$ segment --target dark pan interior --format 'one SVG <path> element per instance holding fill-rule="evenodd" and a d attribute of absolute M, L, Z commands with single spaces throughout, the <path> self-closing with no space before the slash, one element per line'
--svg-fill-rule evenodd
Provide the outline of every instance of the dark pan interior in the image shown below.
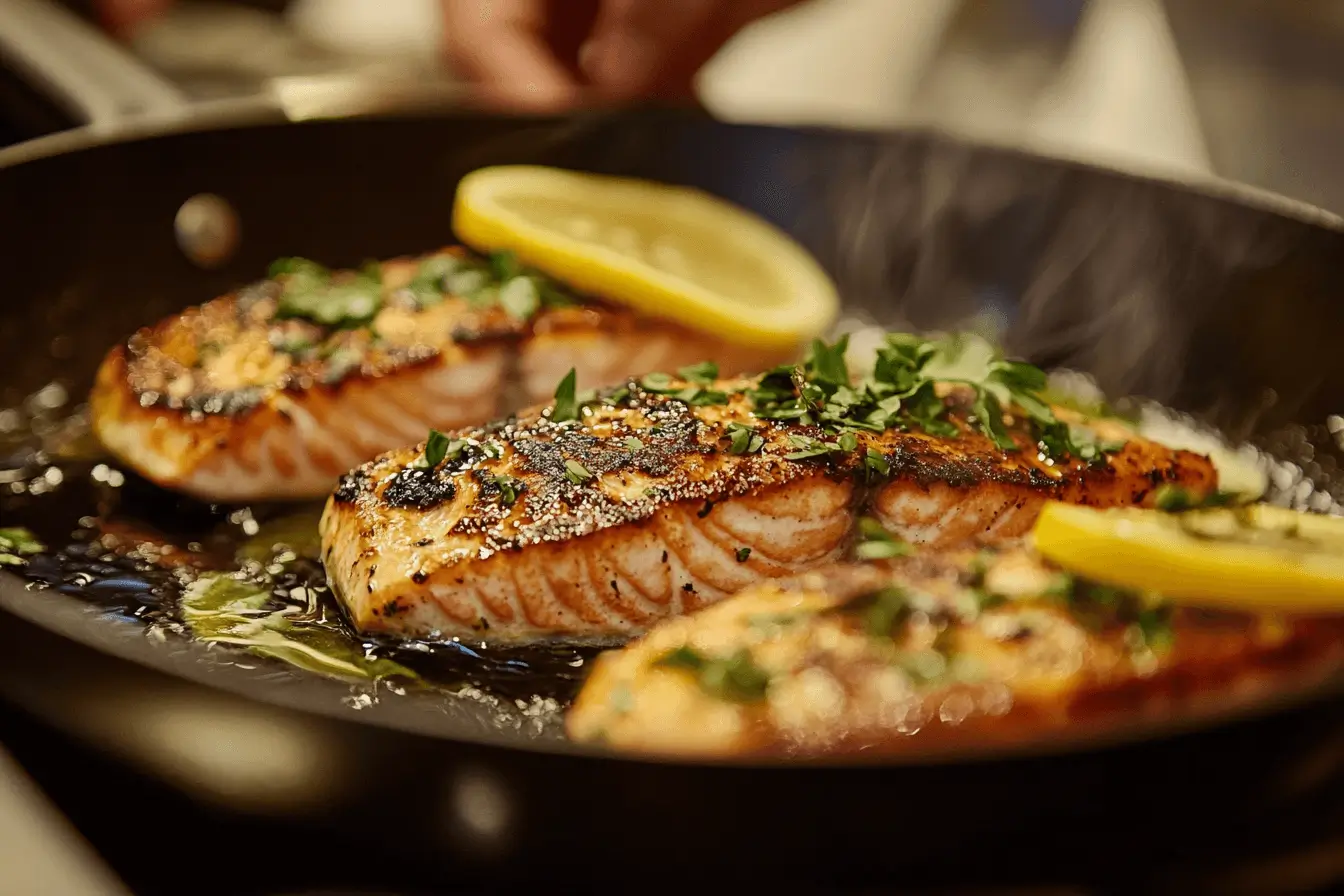
<path fill-rule="evenodd" d="M 56 379 L 79 395 L 108 345 L 143 324 L 253 278 L 277 255 L 304 255 L 337 265 L 428 249 L 450 241 L 451 196 L 459 176 L 486 163 L 535 162 L 697 185 L 766 215 L 804 242 L 833 274 L 850 306 L 890 326 L 941 327 L 987 312 L 1004 321 L 1007 347 L 1040 364 L 1089 371 L 1111 394 L 1138 394 L 1199 415 L 1236 439 L 1253 439 L 1290 462 L 1318 489 L 1344 500 L 1330 418 L 1344 401 L 1344 356 L 1334 344 L 1344 325 L 1344 234 L 1324 215 L 1264 200 L 1233 198 L 1230 187 L 1182 187 L 913 132 L 879 134 L 734 126 L 670 111 L 640 111 L 568 120 L 522 120 L 484 115 L 253 126 L 110 143 L 0 169 L 0 230 L 7 260 L 0 351 L 5 361 L 0 408 Z M 58 595 L 29 593 L 11 576 L 0 574 L 0 651 L 7 698 L 49 718 L 71 713 L 66 728 L 95 736 L 79 716 L 89 699 L 184 700 L 311 731 L 330 755 L 332 811 L 353 819 L 389 798 L 421 826 L 388 854 L 450 847 L 488 862 L 537 848 L 560 863 L 582 838 L 603 837 L 627 850 L 622 860 L 657 857 L 656 842 L 635 843 L 626 826 L 636 816 L 662 832 L 715 806 L 695 844 L 703 854 L 729 856 L 735 837 L 773 837 L 795 863 L 822 861 L 827 852 L 801 834 L 843 814 L 827 841 L 873 837 L 849 798 L 859 770 L 803 769 L 739 772 L 566 756 L 567 744 L 536 739 L 486 705 L 351 701 L 345 684 L 229 664 L 211 665 L 194 646 L 161 646 Z M 906 850 L 854 858 L 854 867 L 938 856 L 939 826 L 978 836 L 1003 825 L 991 804 L 1008 799 L 1040 819 L 1117 810 L 1146 779 L 1189 794 L 1201 816 L 1262 807 L 1284 784 L 1265 770 L 1293 768 L 1339 732 L 1340 702 L 1317 693 L 1314 705 L 1284 705 L 1257 719 L 1135 747 L 1039 758 L 867 770 L 861 787 L 926 806 Z M 207 191 L 227 198 L 243 221 L 242 249 L 223 269 L 207 272 L 190 265 L 175 246 L 172 218 L 185 198 Z M 468 815 L 443 817 L 472 781 L 503 774 L 505 803 L 521 814 L 504 841 L 461 827 Z M 758 819 L 807 804 L 813 822 L 789 833 L 770 826 L 742 835 L 728 795 Z M 937 805 L 948 789 L 975 796 L 977 806 Z M 607 801 L 601 814 L 582 804 L 594 792 Z M 1086 810 L 1076 800 L 1089 787 L 1102 787 Z M 1258 769 L 1254 793 L 1246 791 L 1247 764 Z M 1179 827 L 1190 819 L 1176 812 L 1163 822 Z M 1197 783 L 1187 773 L 1196 762 L 1206 773 Z"/>

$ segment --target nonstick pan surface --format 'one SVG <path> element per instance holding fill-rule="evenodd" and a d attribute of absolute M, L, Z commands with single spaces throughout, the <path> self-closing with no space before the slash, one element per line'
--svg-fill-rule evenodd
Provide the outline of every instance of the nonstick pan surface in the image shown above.
<path fill-rule="evenodd" d="M 0 227 L 7 256 L 0 349 L 5 365 L 1 406 L 12 406 L 54 381 L 78 400 L 106 348 L 140 326 L 250 280 L 277 256 L 302 254 L 337 266 L 424 250 L 449 242 L 451 198 L 457 178 L 481 165 L 520 162 L 551 164 L 699 186 L 765 215 L 804 242 L 836 278 L 849 309 L 891 327 L 945 328 L 979 315 L 999 322 L 1005 346 L 1037 363 L 1087 371 L 1112 395 L 1140 395 L 1196 415 L 1234 439 L 1251 439 L 1276 457 L 1275 498 L 1321 509 L 1344 496 L 1333 418 L 1344 398 L 1344 358 L 1335 345 L 1344 324 L 1344 234 L 1331 216 L 1221 184 L 1185 187 L 916 132 L 866 133 L 726 125 L 692 114 L 649 109 L 560 120 L 511 119 L 480 113 L 182 131 L 71 147 L 0 167 Z M 1236 719 L 1199 718 L 1197 733 L 1147 727 L 1111 732 L 1107 743 L 1042 745 L 1029 756 L 919 755 L 895 767 L 851 769 L 796 766 L 754 771 L 635 762 L 582 753 L 508 703 L 352 691 L 350 686 L 181 642 L 146 639 L 141 628 L 55 590 L 35 592 L 7 572 L 0 575 L 0 686 L 8 700 L 187 789 L 251 810 L 260 787 L 215 788 L 136 739 L 134 718 L 171 704 L 197 707 L 200 732 L 230 730 L 228 719 L 251 719 L 271 729 L 301 731 L 321 757 L 323 787 L 276 797 L 268 810 L 350 818 L 391 804 L 405 821 L 397 838 L 369 835 L 393 855 L 450 847 L 487 864 L 521 852 L 573 863 L 575 846 L 594 837 L 623 845 L 621 863 L 660 857 L 656 839 L 634 837 L 640 823 L 662 833 L 694 822 L 696 855 L 729 858 L 739 841 L 772 837 L 784 865 L 821 862 L 837 841 L 864 845 L 900 829 L 906 848 L 856 855 L 851 867 L 902 865 L 936 856 L 948 830 L 983 834 L 1004 829 L 1000 805 L 1035 820 L 1123 813 L 1144 781 L 1185 797 L 1161 825 L 1187 825 L 1192 817 L 1231 819 L 1282 796 L 1289 769 L 1339 743 L 1341 707 L 1335 686 L 1290 695 Z M 242 244 L 224 266 L 205 271 L 186 260 L 175 241 L 173 219 L 185 200 L 205 192 L 227 199 L 241 220 Z M 921 806 L 919 816 L 871 825 L 873 807 L 855 809 L 855 790 Z M 787 832 L 771 821 L 801 807 L 812 820 Z M 23 523 L 23 500 L 5 500 L 5 525 Z M 827 818 L 826 844 L 808 839 Z"/>

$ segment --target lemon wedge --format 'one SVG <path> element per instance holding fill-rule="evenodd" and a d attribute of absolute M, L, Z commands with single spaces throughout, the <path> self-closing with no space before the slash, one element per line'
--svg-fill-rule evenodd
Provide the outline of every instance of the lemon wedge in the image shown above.
<path fill-rule="evenodd" d="M 1294 511 L 1266 505 L 1188 511 L 1176 514 L 1136 509 L 1098 510 L 1052 502 L 1043 509 L 1032 534 L 1039 553 L 1067 570 L 1107 584 L 1159 593 L 1178 603 L 1212 609 L 1312 613 L 1344 612 L 1344 519 Z"/>
<path fill-rule="evenodd" d="M 579 290 L 743 344 L 771 348 L 796 346 L 823 333 L 837 316 L 839 303 L 835 285 L 808 252 L 784 233 L 757 216 L 698 190 L 534 166 L 500 166 L 475 170 L 458 184 L 452 224 L 460 240 L 481 252 L 512 250 L 519 260 Z"/>

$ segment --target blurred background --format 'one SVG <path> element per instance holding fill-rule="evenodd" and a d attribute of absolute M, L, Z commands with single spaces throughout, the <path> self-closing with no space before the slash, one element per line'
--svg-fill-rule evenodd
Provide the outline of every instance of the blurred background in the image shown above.
<path fill-rule="evenodd" d="M 877 126 L 916 121 L 979 137 L 1145 169 L 1212 173 L 1344 211 L 1344 174 L 1334 162 L 1344 144 L 1344 117 L 1335 113 L 1344 98 L 1344 0 L 817 0 L 743 32 L 702 74 L 701 95 L 710 108 L 726 118 Z M 436 48 L 440 27 L 437 0 L 251 0 L 247 2 L 183 0 L 169 14 L 131 37 L 130 50 L 174 82 L 194 101 L 262 94 L 280 85 L 293 92 L 307 85 L 402 79 L 452 79 L 438 68 Z M 9 77 L 2 91 L 7 141 L 59 126 Z M 67 6 L 88 17 L 91 0 L 69 0 Z"/>

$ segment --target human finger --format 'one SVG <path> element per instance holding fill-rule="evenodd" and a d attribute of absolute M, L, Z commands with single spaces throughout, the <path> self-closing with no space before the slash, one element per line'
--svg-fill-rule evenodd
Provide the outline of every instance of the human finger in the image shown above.
<path fill-rule="evenodd" d="M 445 47 L 450 59 L 464 76 L 482 87 L 492 98 L 512 104 L 541 108 L 562 106 L 572 101 L 577 91 L 576 80 L 555 57 L 545 38 L 548 5 L 540 0 L 442 0 Z"/>

